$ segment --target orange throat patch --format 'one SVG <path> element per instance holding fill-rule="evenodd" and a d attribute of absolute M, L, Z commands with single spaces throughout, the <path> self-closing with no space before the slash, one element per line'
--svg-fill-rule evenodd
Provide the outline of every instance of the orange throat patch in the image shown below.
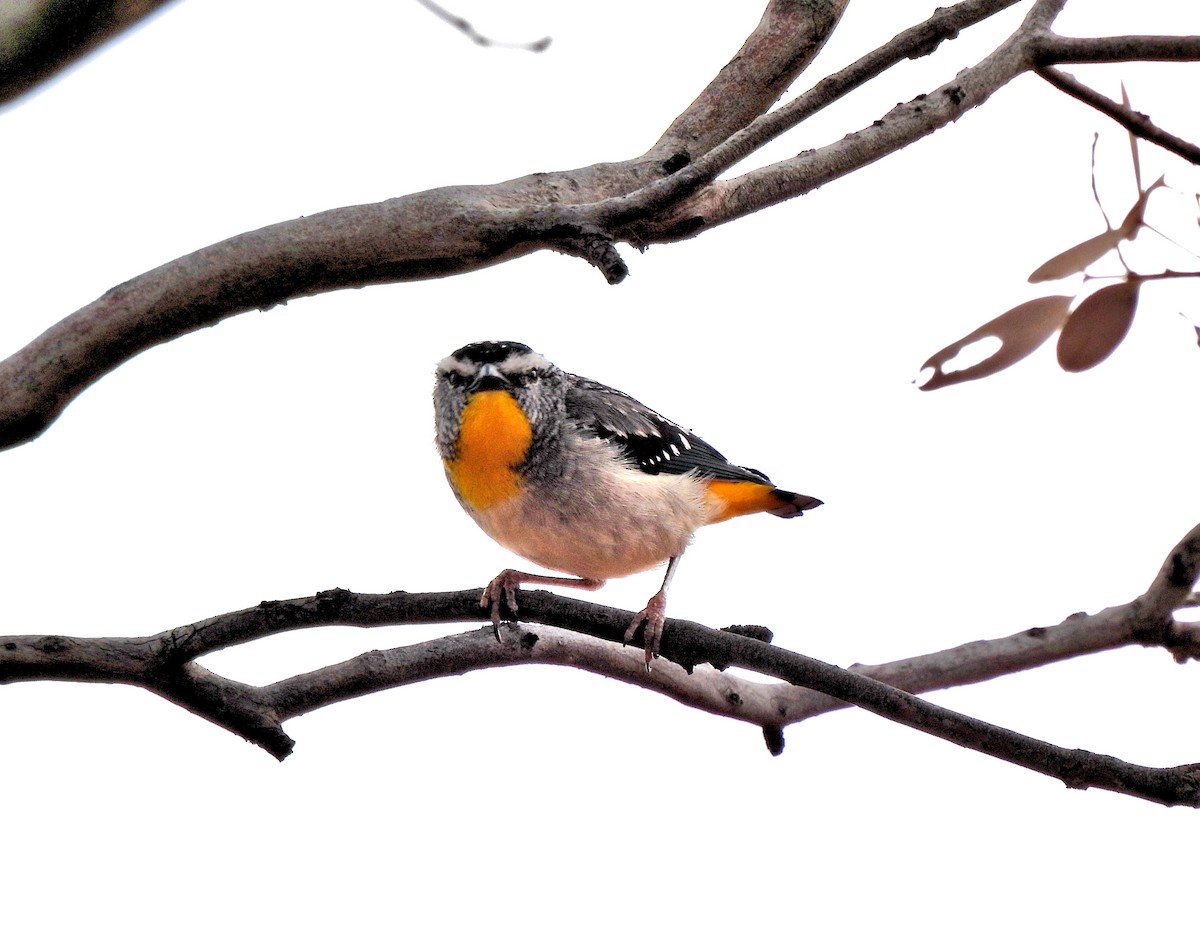
<path fill-rule="evenodd" d="M 532 438 L 532 430 L 527 418 L 511 394 L 502 390 L 488 390 L 471 394 L 462 413 L 455 459 L 444 462 L 453 485 L 463 500 L 474 509 L 481 510 L 517 495 L 520 477 L 516 469 L 526 460 Z"/>

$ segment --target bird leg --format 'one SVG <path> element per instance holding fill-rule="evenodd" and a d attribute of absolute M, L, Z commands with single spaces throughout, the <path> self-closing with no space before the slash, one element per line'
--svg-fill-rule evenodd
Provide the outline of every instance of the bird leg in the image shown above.
<path fill-rule="evenodd" d="M 500 608 L 502 599 L 506 601 L 514 620 L 517 612 L 516 590 L 523 584 L 533 584 L 563 587 L 572 587 L 592 591 L 597 590 L 605 584 L 605 580 L 577 577 L 537 575 L 506 568 L 488 584 L 481 597 L 480 607 L 490 608 L 491 619 L 496 639 L 500 640 Z"/>
<path fill-rule="evenodd" d="M 665 616 L 666 594 L 683 553 L 669 559 L 663 582 L 659 591 L 649 599 L 645 607 L 634 616 L 624 636 L 625 643 L 630 643 L 639 626 L 645 623 L 644 639 L 646 668 L 649 672 L 651 660 L 658 656 Z"/>

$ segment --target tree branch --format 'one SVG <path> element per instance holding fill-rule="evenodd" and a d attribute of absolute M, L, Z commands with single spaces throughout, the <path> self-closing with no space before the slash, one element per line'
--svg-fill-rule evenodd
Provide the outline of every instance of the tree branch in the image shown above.
<path fill-rule="evenodd" d="M 1036 62 L 1041 66 L 1069 63 L 1108 63 L 1138 61 L 1181 62 L 1193 62 L 1200 58 L 1200 36 L 1126 36 L 1104 37 L 1067 37 L 1045 31 L 1036 40 Z"/>
<path fill-rule="evenodd" d="M 439 18 L 462 33 L 476 45 L 491 47 L 511 48 L 534 52 L 542 52 L 549 47 L 552 39 L 548 36 L 534 41 L 524 42 L 506 42 L 494 40 L 476 30 L 472 24 L 464 18 L 452 13 L 432 0 L 417 0 L 418 3 Z"/>
<path fill-rule="evenodd" d="M 691 161 L 709 151 L 768 110 L 811 62 L 832 33 L 848 4 L 848 0 L 822 0 L 816 3 L 797 3 L 792 0 L 770 0 L 760 22 L 733 58 L 685 111 L 675 119 L 650 152 L 656 154 L 685 154 Z"/>
<path fill-rule="evenodd" d="M 717 631 L 680 619 L 668 619 L 661 642 L 664 659 L 648 674 L 640 653 L 621 644 L 631 613 L 539 591 L 521 593 L 522 624 L 506 628 L 497 644 L 489 624 L 476 631 L 373 652 L 258 688 L 219 675 L 195 662 L 199 656 L 280 633 L 319 625 L 375 626 L 479 621 L 479 590 L 445 593 L 367 595 L 336 589 L 308 598 L 270 602 L 141 638 L 88 638 L 28 635 L 0 638 L 0 683 L 50 679 L 129 684 L 145 688 L 263 747 L 278 758 L 287 757 L 294 745 L 281 726 L 287 719 L 339 702 L 380 690 L 491 667 L 535 663 L 567 665 L 657 691 L 685 705 L 761 727 L 773 752 L 781 751 L 785 726 L 850 704 L 968 748 L 1059 778 L 1071 787 L 1100 787 L 1163 803 L 1200 806 L 1200 765 L 1161 770 L 1131 765 L 1113 758 L 1050 745 L 925 702 L 910 694 L 968 684 L 1094 652 L 1135 644 L 1166 647 L 1180 662 L 1200 658 L 1200 626 L 1176 622 L 1175 611 L 1195 603 L 1193 589 L 1200 575 L 1200 529 L 1198 525 L 1175 546 L 1146 592 L 1129 603 L 1091 615 L 1073 615 L 1061 624 L 887 664 L 840 669 L 743 635 L 735 629 Z M 785 681 L 772 684 L 725 673 L 733 665 Z"/>
<path fill-rule="evenodd" d="M 39 435 L 81 390 L 138 352 L 244 311 L 274 306 L 291 299 L 338 289 L 466 273 L 547 247 L 582 257 L 597 266 L 611 283 L 620 280 L 625 270 L 608 235 L 587 210 L 578 208 L 643 186 L 668 172 L 654 149 L 648 155 L 618 164 L 603 164 L 559 173 L 537 174 L 489 186 L 445 187 L 375 204 L 336 209 L 239 235 L 182 257 L 124 283 L 56 325 L 0 365 L 0 448 L 21 444 Z M 781 81 L 785 86 L 811 58 L 797 51 L 820 46 L 826 36 L 802 29 L 802 25 L 831 30 L 837 17 L 796 15 L 786 12 L 806 5 L 777 1 L 763 19 L 776 27 L 756 30 L 738 54 L 751 68 L 727 68 L 673 125 L 680 134 L 712 117 L 707 101 L 727 99 L 731 118 L 739 127 L 755 115 L 746 116 L 747 101 L 773 101 Z"/>
<path fill-rule="evenodd" d="M 809 4 L 772 0 L 758 26 L 736 55 L 645 155 L 623 162 L 528 176 L 492 185 L 446 187 L 373 204 L 336 209 L 239 235 L 199 250 L 125 282 L 57 324 L 0 364 L 0 447 L 12 447 L 37 437 L 84 388 L 137 353 L 241 312 L 337 289 L 461 274 L 547 248 L 585 258 L 616 284 L 628 271 L 614 244 L 621 240 L 639 246 L 682 239 L 822 186 L 934 132 L 983 102 L 999 87 L 1040 63 L 1081 56 L 1116 60 L 1142 53 L 1149 57 L 1200 58 L 1200 49 L 1190 36 L 1177 39 L 1181 51 L 1170 52 L 1171 37 L 1121 37 L 1084 43 L 1055 36 L 1048 29 L 1065 0 L 1037 0 L 1021 28 L 985 60 L 934 91 L 898 107 L 877 122 L 834 143 L 726 181 L 716 176 L 756 149 L 903 58 L 928 54 L 939 42 L 1011 5 L 1016 0 L 965 0 L 934 15 L 775 112 L 766 110 L 812 59 L 838 21 L 846 0 Z"/>
<path fill-rule="evenodd" d="M 851 173 L 907 146 L 958 119 L 964 113 L 983 104 L 994 92 L 1033 67 L 1042 34 L 1066 0 L 1043 0 L 1034 7 L 1020 28 L 993 52 L 974 67 L 959 72 L 952 81 L 895 108 L 881 119 L 837 142 L 728 180 L 714 182 L 638 228 L 638 237 L 645 242 L 673 241 L 691 236 L 812 191 L 829 182 Z M 973 15 L 984 15 L 984 8 L 959 10 L 965 21 L 974 22 Z"/>
<path fill-rule="evenodd" d="M 132 27 L 164 5 L 169 0 L 37 0 L 33 2 L 11 3 L 0 7 L 0 106 L 14 100 L 55 75 L 100 45 Z"/>
<path fill-rule="evenodd" d="M 956 38 L 960 32 L 1015 4 L 1019 0 L 967 0 L 950 7 L 939 8 L 926 21 L 900 33 L 887 43 L 843 69 L 819 81 L 814 87 L 778 109 L 762 114 L 743 129 L 734 133 L 703 156 L 664 179 L 655 181 L 633 193 L 611 198 L 597 208 L 610 228 L 621 230 L 635 245 L 647 244 L 637 232 L 637 222 L 651 218 L 713 181 L 721 174 L 765 145 L 901 62 L 931 54 L 941 42 Z"/>
<path fill-rule="evenodd" d="M 1144 114 L 1125 107 L 1090 88 L 1067 73 L 1051 67 L 1042 67 L 1037 70 L 1037 74 L 1053 86 L 1111 118 L 1131 133 L 1161 147 L 1194 164 L 1200 164 L 1200 147 L 1159 128 Z"/>

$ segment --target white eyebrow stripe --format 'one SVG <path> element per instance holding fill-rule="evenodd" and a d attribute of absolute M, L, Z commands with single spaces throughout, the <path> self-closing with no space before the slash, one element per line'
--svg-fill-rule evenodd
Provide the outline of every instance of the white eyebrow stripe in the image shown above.
<path fill-rule="evenodd" d="M 445 372 L 454 372 L 464 375 L 471 375 L 477 367 L 473 364 L 459 359 L 451 355 L 446 357 L 438 363 L 437 370 Z"/>
<path fill-rule="evenodd" d="M 537 368 L 542 369 L 548 368 L 551 364 L 544 356 L 535 352 L 512 352 L 498 365 L 502 372 L 522 372 Z"/>

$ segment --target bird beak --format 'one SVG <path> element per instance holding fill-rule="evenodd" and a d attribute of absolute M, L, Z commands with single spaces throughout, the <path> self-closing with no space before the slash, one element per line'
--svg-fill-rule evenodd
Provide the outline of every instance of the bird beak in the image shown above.
<path fill-rule="evenodd" d="M 511 384 L 496 367 L 493 363 L 482 365 L 468 391 L 472 392 L 493 390 L 509 388 Z"/>

